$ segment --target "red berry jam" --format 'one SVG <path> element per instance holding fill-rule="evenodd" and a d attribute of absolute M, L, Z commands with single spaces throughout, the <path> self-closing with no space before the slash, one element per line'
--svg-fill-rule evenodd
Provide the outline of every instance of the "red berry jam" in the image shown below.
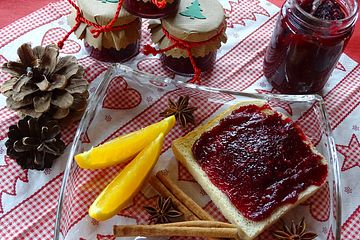
<path fill-rule="evenodd" d="M 118 49 L 114 47 L 103 47 L 99 49 L 90 45 L 84 40 L 85 49 L 89 54 L 92 57 L 98 60 L 105 62 L 118 62 L 122 63 L 127 61 L 134 57 L 139 53 L 141 37 L 141 31 L 142 23 L 141 19 L 137 19 L 130 23 L 129 28 L 130 29 L 137 31 L 137 35 L 132 35 L 135 39 L 132 39 L 133 43 L 128 44 L 126 47 Z M 115 39 L 118 39 L 119 43 L 126 40 L 121 38 L 118 31 L 110 33 L 119 36 Z M 128 29 L 125 29 L 125 39 L 127 34 L 134 34 L 134 31 L 128 31 Z M 106 38 L 106 35 L 101 37 Z M 117 46 L 114 43 L 113 45 Z M 137 36 L 139 37 L 136 39 Z"/>
<path fill-rule="evenodd" d="M 313 15 L 317 18 L 325 20 L 340 20 L 345 18 L 346 16 L 345 12 L 346 12 L 338 2 L 330 0 L 326 0 L 322 2 L 321 3 L 315 10 Z"/>
<path fill-rule="evenodd" d="M 140 40 L 137 40 L 135 43 L 131 44 L 124 48 L 119 50 L 117 50 L 114 48 L 102 48 L 101 50 L 93 47 L 88 44 L 88 43 L 84 42 L 85 47 L 86 51 L 88 51 L 90 56 L 98 60 L 105 62 L 124 62 L 129 60 L 135 56 L 139 53 L 140 44 Z"/>
<path fill-rule="evenodd" d="M 254 221 L 260 221 L 270 216 L 275 209 L 287 203 L 295 203 L 300 193 L 311 185 L 321 186 L 327 178 L 327 166 L 321 163 L 321 156 L 312 152 L 311 148 L 304 143 L 306 137 L 297 125 L 288 118 L 283 120 L 280 114 L 276 113 L 270 116 L 263 113 L 263 110 L 270 109 L 268 105 L 261 107 L 250 105 L 235 110 L 227 117 L 221 120 L 218 125 L 203 134 L 194 144 L 192 149 L 194 157 L 214 185 L 227 195 L 232 203 L 244 217 Z"/>
<path fill-rule="evenodd" d="M 172 3 L 168 2 L 164 8 L 160 8 L 153 4 L 151 0 L 146 2 L 142 0 L 125 0 L 123 4 L 124 8 L 130 13 L 133 15 L 144 18 L 156 19 L 157 18 L 164 18 L 176 13 L 178 10 L 180 0 L 173 0 L 173 2 Z"/>
<path fill-rule="evenodd" d="M 324 87 L 345 47 L 352 34 L 357 15 L 357 6 L 354 0 L 341 1 L 333 0 L 322 0 L 319 6 L 315 6 L 314 0 L 288 0 L 284 5 L 281 12 L 270 43 L 267 49 L 264 62 L 264 75 L 273 86 L 282 93 L 291 93 L 298 94 L 319 92 Z M 353 5 L 349 4 L 346 6 L 341 3 L 353 1 Z"/>
<path fill-rule="evenodd" d="M 177 74 L 186 76 L 194 74 L 194 69 L 189 58 L 188 57 L 186 58 L 182 57 L 178 58 L 170 56 L 166 56 L 165 54 L 162 54 L 160 59 L 165 67 L 166 67 Z M 203 57 L 194 57 L 195 62 L 197 67 L 203 72 L 204 72 L 210 69 L 214 66 L 216 59 L 216 55 L 217 51 L 213 51 Z"/>

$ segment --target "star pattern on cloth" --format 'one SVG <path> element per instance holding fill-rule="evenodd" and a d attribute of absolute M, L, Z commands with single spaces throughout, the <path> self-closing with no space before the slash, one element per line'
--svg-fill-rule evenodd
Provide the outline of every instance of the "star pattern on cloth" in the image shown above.
<path fill-rule="evenodd" d="M 11 159 L 7 156 L 5 156 L 4 161 L 4 165 L 0 165 L 0 172 L 3 174 L 0 174 L 0 180 L 1 184 L 0 185 L 0 214 L 3 214 L 2 198 L 4 194 L 15 196 L 17 195 L 16 185 L 18 181 L 19 180 L 20 180 L 24 183 L 28 183 L 28 170 L 26 170 L 22 169 L 20 165 L 17 164 L 15 160 Z"/>
<path fill-rule="evenodd" d="M 358 139 L 355 134 L 352 134 L 352 136 L 348 145 L 344 145 L 336 144 L 336 148 L 339 153 L 344 156 L 344 158 L 342 166 L 341 171 L 345 171 L 357 166 L 360 167 L 360 144 Z"/>
<path fill-rule="evenodd" d="M 349 240 L 353 240 L 358 239 L 358 236 L 360 236 L 360 206 L 357 207 L 357 208 L 350 216 L 345 222 L 342 226 L 342 238 L 340 239 Z"/>
<path fill-rule="evenodd" d="M 335 237 L 331 226 L 327 236 L 327 240 L 335 240 Z"/>
<path fill-rule="evenodd" d="M 344 71 L 345 73 L 346 70 L 344 66 L 344 65 L 339 62 L 338 62 L 336 66 L 334 67 L 337 69 L 341 71 Z"/>
<path fill-rule="evenodd" d="M 259 5 L 261 1 L 257 0 L 239 0 L 237 1 L 230 1 L 230 10 L 226 9 L 225 10 L 226 15 L 228 16 L 227 20 L 227 24 L 229 28 L 234 28 L 236 24 L 240 25 L 245 26 L 246 24 L 245 20 L 257 21 L 256 14 L 267 16 L 270 16 L 268 12 L 264 8 Z"/>

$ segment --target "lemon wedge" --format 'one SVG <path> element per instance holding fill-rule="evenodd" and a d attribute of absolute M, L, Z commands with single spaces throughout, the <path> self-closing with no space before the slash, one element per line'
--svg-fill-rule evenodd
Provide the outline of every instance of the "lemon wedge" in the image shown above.
<path fill-rule="evenodd" d="M 148 126 L 142 129 L 120 137 L 114 139 L 75 156 L 75 160 L 79 167 L 86 169 L 99 169 L 104 168 L 118 164 L 127 160 L 133 157 L 143 149 L 159 135 L 159 133 L 163 133 L 165 135 L 172 129 L 176 121 L 174 116 L 170 116 L 154 124 Z"/>
<path fill-rule="evenodd" d="M 100 194 L 89 208 L 89 216 L 99 221 L 103 221 L 108 219 L 117 214 L 134 196 L 140 189 L 143 183 L 157 162 L 159 157 L 164 139 L 164 134 L 160 133 L 156 139 L 145 148 L 122 170 Z"/>

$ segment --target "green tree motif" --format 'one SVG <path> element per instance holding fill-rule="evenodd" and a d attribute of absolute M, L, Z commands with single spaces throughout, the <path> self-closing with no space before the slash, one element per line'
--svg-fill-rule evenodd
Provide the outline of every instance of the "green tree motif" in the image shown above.
<path fill-rule="evenodd" d="M 192 19 L 206 19 L 206 18 L 202 13 L 203 10 L 200 8 L 200 4 L 198 0 L 194 0 L 191 4 L 190 6 L 186 7 L 188 9 L 180 13 L 180 15 L 187 17 L 190 17 Z"/>

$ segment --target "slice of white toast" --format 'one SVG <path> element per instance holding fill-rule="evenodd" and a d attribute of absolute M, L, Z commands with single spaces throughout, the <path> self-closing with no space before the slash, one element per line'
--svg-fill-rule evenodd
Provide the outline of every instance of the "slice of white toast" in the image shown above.
<path fill-rule="evenodd" d="M 225 194 L 212 183 L 205 172 L 197 162 L 192 153 L 192 146 L 200 137 L 204 132 L 208 131 L 218 124 L 220 120 L 231 114 L 233 110 L 237 109 L 242 106 L 251 105 L 263 106 L 266 102 L 262 101 L 243 101 L 231 107 L 206 124 L 198 127 L 185 136 L 175 140 L 172 144 L 172 149 L 177 160 L 181 162 L 188 170 L 209 196 L 214 203 L 220 210 L 225 217 L 230 223 L 235 224 L 238 228 L 239 238 L 248 240 L 253 239 L 272 224 L 279 220 L 281 216 L 297 205 L 304 201 L 319 189 L 322 186 L 310 186 L 299 194 L 298 201 L 294 204 L 285 204 L 274 210 L 270 216 L 260 221 L 253 221 L 243 216 L 231 202 L 227 195 Z M 276 113 L 275 111 L 266 109 L 262 112 L 269 115 Z M 320 155 L 315 148 L 310 142 L 305 142 L 311 147 L 313 152 Z M 327 161 L 322 157 L 321 163 L 327 166 Z M 287 117 L 280 113 L 283 119 Z"/>

